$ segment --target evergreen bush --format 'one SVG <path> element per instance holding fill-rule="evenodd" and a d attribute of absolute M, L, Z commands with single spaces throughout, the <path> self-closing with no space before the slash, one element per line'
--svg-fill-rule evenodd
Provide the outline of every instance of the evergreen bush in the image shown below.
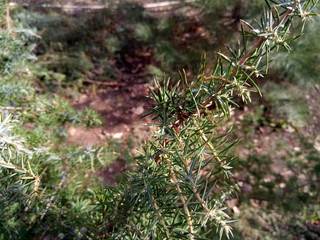
<path fill-rule="evenodd" d="M 232 221 L 226 212 L 225 202 L 235 191 L 239 187 L 232 180 L 231 166 L 234 159 L 229 153 L 236 142 L 228 142 L 230 130 L 221 128 L 232 113 L 232 108 L 238 106 L 235 102 L 235 97 L 241 97 L 244 102 L 251 102 L 250 93 L 255 89 L 260 92 L 253 79 L 261 76 L 268 70 L 271 59 L 269 55 L 272 50 L 282 47 L 290 51 L 289 43 L 299 36 L 289 36 L 289 30 L 294 16 L 299 16 L 304 21 L 313 15 L 310 11 L 315 3 L 311 1 L 302 2 L 298 1 L 288 2 L 267 1 L 268 8 L 264 12 L 259 23 L 253 25 L 243 21 L 242 30 L 243 39 L 236 50 L 229 47 L 230 56 L 221 53 L 217 53 L 216 65 L 209 74 L 204 63 L 196 76 L 190 82 L 183 72 L 179 82 L 173 85 L 168 80 L 164 85 L 157 84 L 157 91 L 151 91 L 152 97 L 157 103 L 150 113 L 154 115 L 155 124 L 159 129 L 150 141 L 145 144 L 144 151 L 138 159 L 138 168 L 132 173 L 128 173 L 127 181 L 114 188 L 108 188 L 100 196 L 113 196 L 111 201 L 102 197 L 100 203 L 105 214 L 102 219 L 108 227 L 104 234 L 112 239 L 208 239 L 213 233 L 212 224 L 215 224 L 220 237 L 224 234 L 229 238 L 232 233 L 232 229 L 230 225 Z M 247 35 L 257 39 L 252 47 L 248 47 Z"/>
<path fill-rule="evenodd" d="M 29 83 L 19 79 L 27 76 L 28 72 L 24 68 L 31 58 L 30 49 L 20 42 L 20 34 L 1 28 L 1 50 L 1 69 L 6 85 L 2 86 L 1 103 L 4 107 L 0 127 L 1 156 L 0 165 L 1 187 L 0 200 L 1 206 L 0 239 L 18 239 L 51 236 L 62 239 L 76 238 L 101 239 L 211 239 L 217 236 L 230 238 L 232 234 L 231 220 L 225 202 L 237 193 L 239 187 L 231 171 L 235 158 L 232 154 L 232 148 L 238 141 L 230 141 L 232 129 L 227 129 L 226 124 L 234 108 L 238 106 L 236 98 L 241 98 L 244 103 L 251 102 L 251 92 L 261 92 L 255 82 L 255 78 L 263 76 L 268 70 L 271 58 L 269 53 L 282 47 L 290 51 L 289 43 L 299 37 L 289 34 L 293 18 L 298 17 L 304 22 L 310 17 L 315 16 L 312 11 L 317 1 L 309 0 L 282 1 L 268 0 L 266 9 L 258 23 L 241 22 L 242 38 L 236 48 L 228 47 L 229 54 L 218 52 L 213 69 L 208 69 L 205 60 L 196 75 L 190 80 L 182 71 L 180 81 L 172 82 L 168 80 L 161 83 L 157 82 L 157 90 L 149 89 L 156 104 L 147 115 L 153 114 L 154 126 L 158 129 L 151 138 L 143 146 L 143 150 L 137 160 L 137 166 L 130 171 L 118 185 L 96 189 L 94 177 L 95 169 L 106 164 L 98 159 L 99 149 L 88 148 L 84 151 L 78 148 L 74 149 L 64 148 L 55 151 L 43 148 L 59 141 L 64 124 L 73 121 L 90 125 L 99 123 L 96 114 L 90 111 L 80 114 L 73 111 L 66 101 L 58 97 L 39 97 Z M 37 121 L 42 129 L 29 135 L 21 130 L 20 134 L 30 141 L 33 134 L 42 139 L 25 143 L 19 135 L 18 127 L 23 123 L 11 119 L 20 117 L 30 122 Z M 150 37 L 144 25 L 139 25 L 134 33 L 145 42 Z M 13 117 L 4 110 L 9 110 L 16 115 Z M 19 81 L 19 89 L 13 85 Z M 47 131 L 48 136 L 40 136 Z"/>

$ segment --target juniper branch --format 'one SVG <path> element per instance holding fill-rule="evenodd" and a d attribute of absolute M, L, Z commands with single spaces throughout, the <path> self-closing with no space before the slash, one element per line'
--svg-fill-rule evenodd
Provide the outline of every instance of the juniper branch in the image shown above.
<path fill-rule="evenodd" d="M 155 216 L 167 233 L 163 234 L 163 229 L 155 229 L 155 236 L 171 239 L 179 239 L 184 238 L 195 239 L 203 237 L 207 234 L 199 229 L 199 221 L 205 227 L 212 223 L 216 225 L 221 237 L 223 233 L 229 238 L 232 233 L 232 229 L 229 225 L 230 217 L 225 213 L 224 202 L 237 186 L 230 177 L 230 162 L 233 158 L 227 154 L 235 142 L 227 144 L 228 131 L 222 134 L 212 134 L 214 130 L 222 126 L 230 115 L 233 106 L 237 106 L 233 99 L 240 96 L 245 103 L 251 101 L 250 94 L 254 87 L 259 93 L 259 89 L 252 78 L 256 76 L 262 76 L 261 72 L 270 60 L 268 52 L 282 46 L 289 49 L 288 43 L 295 38 L 287 38 L 293 16 L 308 16 L 303 4 L 307 2 L 315 4 L 312 0 L 304 1 L 295 0 L 294 2 L 284 5 L 277 1 L 268 1 L 270 8 L 262 17 L 261 25 L 256 28 L 244 22 L 251 31 L 246 34 L 258 39 L 249 49 L 246 42 L 236 50 L 229 48 L 230 56 L 221 53 L 217 53 L 216 64 L 210 75 L 205 74 L 205 63 L 201 67 L 199 72 L 190 83 L 184 74 L 181 81 L 170 88 L 170 82 L 166 81 L 162 86 L 157 82 L 158 91 L 151 91 L 153 99 L 158 103 L 149 114 L 154 114 L 155 124 L 159 129 L 145 147 L 145 151 L 139 158 L 139 168 L 136 172 L 129 174 L 130 181 L 140 193 L 131 195 L 132 188 L 122 185 L 121 196 L 127 202 L 136 202 L 129 210 L 136 209 L 141 218 L 148 218 L 149 215 L 142 211 L 144 205 L 150 204 L 143 199 L 146 184 L 140 181 L 148 179 L 148 188 L 152 190 L 151 200 L 150 216 Z M 147 226 L 135 224 L 135 229 L 146 237 L 149 233 Z M 272 7 L 270 2 L 277 2 L 278 6 Z M 169 225 L 179 226 L 179 231 Z M 279 8 L 284 8 L 283 12 L 279 15 Z M 131 220 L 136 221 L 128 216 Z"/>

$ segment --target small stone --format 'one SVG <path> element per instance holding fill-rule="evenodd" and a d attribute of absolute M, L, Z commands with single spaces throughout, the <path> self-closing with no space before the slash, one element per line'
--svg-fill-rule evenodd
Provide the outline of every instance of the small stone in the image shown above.
<path fill-rule="evenodd" d="M 293 151 L 294 150 L 296 152 L 300 152 L 301 150 L 301 148 L 299 147 L 294 147 Z"/>
<path fill-rule="evenodd" d="M 132 109 L 133 113 L 137 115 L 139 115 L 143 114 L 144 110 L 145 109 L 141 106 L 139 106 L 137 107 Z"/>
<path fill-rule="evenodd" d="M 75 127 L 71 126 L 68 130 L 68 132 L 70 136 L 74 136 L 76 134 L 77 130 Z"/>
<path fill-rule="evenodd" d="M 123 135 L 123 133 L 119 132 L 121 133 L 116 133 L 112 134 L 112 137 L 115 139 L 121 139 Z"/>

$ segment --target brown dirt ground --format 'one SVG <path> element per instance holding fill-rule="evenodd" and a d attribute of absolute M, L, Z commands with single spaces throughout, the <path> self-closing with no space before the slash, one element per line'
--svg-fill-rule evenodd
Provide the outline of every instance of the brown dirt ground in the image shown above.
<path fill-rule="evenodd" d="M 70 126 L 68 130 L 69 135 L 67 138 L 67 143 L 72 144 L 78 144 L 83 146 L 96 145 L 105 142 L 108 138 L 121 139 L 129 137 L 133 137 L 137 139 L 144 139 L 150 131 L 150 127 L 145 125 L 151 121 L 150 117 L 141 118 L 142 115 L 149 111 L 152 101 L 151 99 L 146 97 L 148 95 L 147 84 L 132 84 L 124 87 L 105 87 L 99 90 L 96 94 L 88 92 L 79 96 L 78 98 L 74 100 L 73 104 L 76 109 L 81 109 L 90 108 L 98 112 L 102 117 L 104 122 L 101 126 L 88 129 L 81 127 Z"/>

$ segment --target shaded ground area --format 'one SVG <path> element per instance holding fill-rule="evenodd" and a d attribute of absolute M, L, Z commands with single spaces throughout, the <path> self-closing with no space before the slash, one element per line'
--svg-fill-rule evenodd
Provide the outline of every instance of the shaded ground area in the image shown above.
<path fill-rule="evenodd" d="M 78 144 L 85 146 L 97 144 L 102 142 L 108 138 L 120 139 L 124 138 L 133 137 L 140 139 L 145 138 L 151 127 L 146 126 L 146 123 L 150 122 L 150 118 L 141 118 L 141 116 L 147 112 L 151 105 L 151 100 L 147 98 L 148 92 L 146 84 L 132 84 L 131 86 L 117 87 L 116 88 L 112 87 L 99 90 L 96 94 L 88 92 L 88 93 L 82 95 L 74 101 L 75 108 L 80 109 L 90 108 L 96 110 L 103 118 L 104 124 L 101 126 L 89 129 L 86 129 L 78 127 L 70 126 L 68 130 L 69 134 L 66 142 L 73 144 Z"/>
<path fill-rule="evenodd" d="M 37 77 L 36 81 L 40 92 L 53 92 L 60 95 L 71 95 L 71 101 L 76 109 L 92 109 L 98 112 L 103 118 L 103 125 L 89 129 L 69 125 L 67 143 L 85 146 L 103 143 L 109 138 L 120 139 L 135 137 L 138 141 L 146 137 L 149 128 L 143 125 L 151 120 L 139 118 L 147 111 L 152 101 L 144 96 L 148 95 L 147 82 L 151 85 L 155 76 L 159 79 L 166 78 L 165 73 L 178 75 L 178 71 L 183 68 L 189 76 L 197 67 L 195 62 L 200 62 L 204 46 L 210 46 L 219 44 L 218 38 L 210 35 L 210 31 L 204 28 L 203 24 L 195 19 L 181 15 L 172 14 L 172 16 L 162 18 L 151 15 L 142 6 L 130 3 L 122 5 L 114 10 L 107 9 L 81 13 L 76 15 L 66 14 L 58 10 L 45 9 L 29 12 L 20 13 L 19 18 L 22 23 L 37 29 L 41 37 L 35 41 L 37 58 L 37 65 L 32 71 Z M 83 92 L 74 98 L 73 92 L 79 91 Z M 128 1 L 133 2 L 148 3 L 152 1 Z M 42 1 L 28 1 L 36 4 Z"/>

